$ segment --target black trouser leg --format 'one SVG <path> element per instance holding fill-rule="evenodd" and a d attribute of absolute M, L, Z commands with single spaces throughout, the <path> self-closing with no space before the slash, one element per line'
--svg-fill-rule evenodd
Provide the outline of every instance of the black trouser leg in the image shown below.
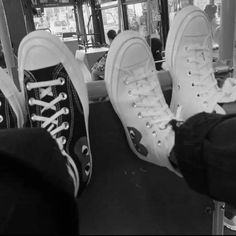
<path fill-rule="evenodd" d="M 57 144 L 45 130 L 41 129 L 10 129 L 0 131 L 0 223 L 0 234 L 60 235 L 61 234 L 74 235 L 78 234 L 78 214 L 77 203 L 74 197 L 74 188 L 70 177 L 67 171 L 65 158 L 62 156 Z"/>
<path fill-rule="evenodd" d="M 207 195 L 216 200 L 225 202 L 236 207 L 236 114 L 229 115 L 225 115 L 201 113 L 194 116 L 187 120 L 183 125 L 178 128 L 175 128 L 176 138 L 174 153 L 178 163 L 179 168 L 189 186 L 196 191 Z"/>

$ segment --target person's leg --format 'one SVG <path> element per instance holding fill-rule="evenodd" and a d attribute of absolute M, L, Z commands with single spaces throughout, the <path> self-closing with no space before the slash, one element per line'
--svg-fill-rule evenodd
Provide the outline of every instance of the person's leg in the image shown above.
<path fill-rule="evenodd" d="M 21 102 L 22 98 L 16 87 L 10 77 L 0 68 L 0 161 L 0 234 L 55 234 L 59 235 L 68 232 L 72 234 L 78 234 L 78 218 L 77 205 L 74 199 L 74 189 L 73 182 L 67 171 L 65 158 L 62 155 L 55 140 L 51 138 L 50 134 L 42 129 L 23 129 L 23 125 L 25 121 L 23 102 Z M 68 221 L 67 215 L 71 219 Z"/>
<path fill-rule="evenodd" d="M 226 114 L 225 109 L 232 110 L 232 106 L 236 99 L 236 90 L 235 86 L 236 80 L 231 78 L 226 80 L 222 88 L 219 87 L 215 78 L 212 57 L 212 39 L 209 33 L 210 29 L 208 20 L 202 10 L 194 6 L 190 6 L 185 8 L 177 14 L 172 26 L 168 34 L 166 45 L 166 65 L 172 76 L 173 87 L 172 92 L 171 110 L 175 113 L 180 106 L 182 110 L 182 119 L 185 120 L 198 113 L 205 112 L 212 113 L 213 111 L 219 114 Z M 223 110 L 221 105 L 225 103 L 232 103 L 229 105 L 225 104 Z"/>
<path fill-rule="evenodd" d="M 82 193 L 90 181 L 92 172 L 92 159 L 90 151 L 88 132 L 88 127 L 89 105 L 86 86 L 84 80 L 85 75 L 73 56 L 66 46 L 56 37 L 47 32 L 40 31 L 36 31 L 27 35 L 22 41 L 19 47 L 18 60 L 18 67 L 20 84 L 24 97 L 26 106 L 28 121 L 27 127 L 40 127 L 46 129 L 52 136 L 56 140 L 67 163 L 68 172 L 73 180 L 75 187 L 75 195 Z"/>
<path fill-rule="evenodd" d="M 216 200 L 226 202 L 236 207 L 236 187 L 235 183 L 236 175 L 235 169 L 236 165 L 236 157 L 235 159 L 236 149 L 235 143 L 236 135 L 236 114 L 228 115 L 201 113 L 190 118 L 179 127 L 173 125 L 175 132 L 175 140 L 176 140 L 171 159 L 175 158 L 178 162 L 175 162 L 183 175 L 188 184 L 193 190 L 206 195 Z"/>
<path fill-rule="evenodd" d="M 217 151 L 209 145 L 217 143 L 218 147 L 225 151 L 224 144 L 220 145 L 217 139 L 221 137 L 220 129 L 227 131 L 231 125 L 235 123 L 235 115 L 227 116 L 225 111 L 220 104 L 225 94 L 217 85 L 211 65 L 212 61 L 211 54 L 211 40 L 208 34 L 208 22 L 201 10 L 194 7 L 190 7 L 181 12 L 180 19 L 177 21 L 181 30 L 175 27 L 170 37 L 179 40 L 168 44 L 169 61 L 174 84 L 171 109 L 177 116 L 176 118 L 170 110 L 164 100 L 158 81 L 153 77 L 154 65 L 147 46 L 145 40 L 133 32 L 125 32 L 117 36 L 110 48 L 107 60 L 105 79 L 110 100 L 124 127 L 130 147 L 137 156 L 143 160 L 159 165 L 164 166 L 177 173 L 179 163 L 184 156 L 187 164 L 185 170 L 189 172 L 187 176 L 180 163 L 180 170 L 188 183 L 192 179 L 197 180 L 190 185 L 195 190 L 217 199 L 221 199 L 234 205 L 233 199 L 229 195 L 233 187 L 226 184 L 227 190 L 225 194 L 220 192 L 214 177 L 219 171 L 225 181 L 230 175 L 232 169 L 220 169 Z M 205 169 L 209 170 L 210 183 L 206 186 L 213 189 L 208 190 L 203 183 L 205 179 Z M 227 157 L 234 157 L 236 151 L 233 147 L 229 150 Z M 221 159 L 224 164 L 222 168 L 227 168 L 229 162 Z M 189 143 L 187 134 L 191 136 L 193 143 Z M 178 155 L 178 150 L 182 150 L 186 155 Z M 195 129 L 185 131 L 189 125 Z M 182 116 L 183 122 L 175 120 Z M 233 134 L 230 144 L 236 139 Z M 181 134 L 186 132 L 186 138 Z M 204 145 L 208 140 L 209 146 Z M 196 143 L 197 150 L 193 149 Z M 231 161 L 233 167 L 236 163 Z M 236 176 L 232 175 L 234 181 Z M 200 113 L 205 111 L 209 113 Z M 215 114 L 214 112 L 223 114 Z"/>
<path fill-rule="evenodd" d="M 175 113 L 178 107 L 182 107 L 182 113 L 181 117 L 185 120 L 190 119 L 185 125 L 176 132 L 176 145 L 175 150 L 179 150 L 184 149 L 186 155 L 181 156 L 176 154 L 180 162 L 184 162 L 186 170 L 189 169 L 189 174 L 184 173 L 185 179 L 191 182 L 191 186 L 197 191 L 205 187 L 208 189 L 204 193 L 217 198 L 217 193 L 210 192 L 215 187 L 211 185 L 218 183 L 214 177 L 217 171 L 213 169 L 215 172 L 211 171 L 213 164 L 207 162 L 214 152 L 215 158 L 211 158 L 215 163 L 215 168 L 218 168 L 218 176 L 222 176 L 222 180 L 225 181 L 225 195 L 221 195 L 222 199 L 229 202 L 233 195 L 229 196 L 230 190 L 228 183 L 232 183 L 230 178 L 234 178 L 229 167 L 227 171 L 227 162 L 233 166 L 230 156 L 235 154 L 235 150 L 231 148 L 226 152 L 229 156 L 225 157 L 225 155 L 219 156 L 221 151 L 215 151 L 216 147 L 215 140 L 220 137 L 221 141 L 216 145 L 223 150 L 230 145 L 232 148 L 235 138 L 232 132 L 225 138 L 226 131 L 231 132 L 228 123 L 235 127 L 234 119 L 228 120 L 230 116 L 226 118 L 227 122 L 220 117 L 219 122 L 215 115 L 196 115 L 197 113 L 202 112 L 226 114 L 236 114 L 235 79 L 227 79 L 222 88 L 218 87 L 214 76 L 212 62 L 212 40 L 209 34 L 210 30 L 208 21 L 204 13 L 199 9 L 192 6 L 185 9 L 178 13 L 168 35 L 166 46 L 166 60 L 173 79 L 173 88 L 171 106 L 172 111 Z M 198 150 L 194 148 L 191 142 L 197 142 L 197 137 L 203 146 L 207 142 L 211 143 L 213 150 L 209 154 L 209 148 L 205 146 Z M 204 183 L 203 174 L 206 170 L 209 170 L 208 176 L 204 178 L 211 178 L 210 183 Z M 225 167 L 219 165 L 217 159 L 221 159 L 224 156 Z M 180 142 L 187 139 L 191 140 L 189 144 L 182 144 L 178 147 Z M 215 121 L 221 123 L 215 128 L 211 128 Z M 190 134 L 185 134 L 184 131 L 188 125 Z M 226 204 L 226 216 L 228 215 L 230 207 Z M 188 151 L 188 147 L 193 147 L 192 152 Z M 170 159 L 175 163 L 173 154 Z M 220 182 L 218 187 L 219 191 L 222 187 Z M 223 133 L 218 133 L 221 126 Z M 196 179 L 193 185 L 192 178 Z M 231 191 L 235 188 L 232 184 Z M 229 137 L 229 143 L 225 142 Z M 188 154 L 188 162 L 185 162 Z M 231 211 L 229 215 L 236 213 Z M 236 216 L 234 225 L 236 226 Z M 226 175 L 230 180 L 227 181 Z M 198 128 L 194 128 L 197 124 Z M 193 138 L 194 134 L 196 139 Z M 189 117 L 196 116 L 193 118 Z"/>
<path fill-rule="evenodd" d="M 64 157 L 61 153 L 56 142 L 51 137 L 49 133 L 42 129 L 7 129 L 0 131 L 0 153 L 1 157 L 0 164 L 0 220 L 0 234 L 12 234 L 19 235 L 23 234 L 36 235 L 60 235 L 67 234 L 78 235 L 79 229 L 78 209 L 76 201 L 74 197 L 74 187 L 73 182 L 66 168 L 66 161 Z"/>

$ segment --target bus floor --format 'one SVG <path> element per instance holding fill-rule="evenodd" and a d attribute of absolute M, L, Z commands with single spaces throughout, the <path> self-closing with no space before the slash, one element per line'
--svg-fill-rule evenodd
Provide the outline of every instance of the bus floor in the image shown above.
<path fill-rule="evenodd" d="M 212 221 L 213 201 L 207 197 L 199 194 L 191 190 L 187 185 L 184 180 L 178 177 L 167 169 L 145 162 L 139 159 L 133 154 L 128 145 L 123 127 L 109 102 L 90 104 L 90 118 L 89 123 L 91 150 L 93 157 L 93 173 L 91 181 L 88 187 L 79 200 L 80 230 L 81 235 L 128 235 L 158 235 L 183 234 L 210 235 L 212 231 Z"/>

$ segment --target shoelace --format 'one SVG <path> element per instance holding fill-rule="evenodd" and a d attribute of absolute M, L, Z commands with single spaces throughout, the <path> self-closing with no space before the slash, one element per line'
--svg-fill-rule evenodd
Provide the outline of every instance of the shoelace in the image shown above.
<path fill-rule="evenodd" d="M 191 80 L 192 77 L 192 86 L 194 87 L 195 86 L 200 87 L 201 92 L 200 90 L 197 95 L 197 96 L 202 98 L 204 105 L 208 105 L 209 101 L 211 103 L 213 107 L 209 106 L 209 110 L 210 112 L 212 108 L 218 113 L 225 114 L 225 112 L 218 104 L 218 103 L 222 96 L 222 90 L 218 87 L 217 82 L 215 78 L 214 73 L 211 62 L 212 61 L 207 58 L 206 58 L 208 53 L 210 53 L 210 49 L 205 46 L 203 46 L 195 44 L 196 45 L 191 45 L 186 47 L 185 50 L 188 56 L 187 57 L 187 62 L 190 66 L 190 69 L 188 73 L 188 74 Z M 210 35 L 205 39 L 209 40 Z M 207 44 L 202 44 L 205 45 Z"/>
<path fill-rule="evenodd" d="M 179 108 L 175 117 L 172 113 L 171 113 L 168 106 L 165 102 L 162 92 L 157 80 L 158 80 L 156 73 L 156 71 L 152 71 L 148 73 L 143 73 L 138 76 L 136 76 L 131 72 L 127 70 L 123 70 L 123 72 L 126 76 L 124 78 L 124 84 L 129 87 L 130 91 L 129 89 L 128 93 L 130 97 L 131 95 L 134 99 L 132 106 L 135 109 L 143 110 L 137 113 L 138 118 L 146 120 L 146 128 L 153 129 L 152 133 L 155 138 L 158 134 L 158 130 L 167 130 L 167 135 L 172 128 L 169 122 L 174 119 L 179 120 L 180 112 L 181 112 Z M 159 141 L 158 144 L 161 145 L 161 141 Z"/>
<path fill-rule="evenodd" d="M 47 95 L 53 97 L 52 88 L 56 86 L 63 86 L 65 82 L 65 78 L 59 78 L 55 80 L 46 81 L 42 82 L 31 82 L 27 83 L 26 88 L 29 91 L 33 89 L 39 89 L 40 100 L 32 98 L 29 99 L 29 105 L 32 106 L 36 105 L 41 107 L 41 115 L 32 114 L 31 119 L 34 121 L 42 122 L 41 127 L 43 128 L 47 128 L 47 130 L 51 135 L 57 142 L 62 154 L 67 158 L 67 168 L 70 175 L 72 177 L 75 188 L 75 196 L 79 189 L 79 176 L 77 168 L 73 160 L 64 150 L 64 146 L 66 142 L 66 138 L 61 136 L 57 137 L 60 132 L 64 130 L 69 130 L 69 123 L 65 122 L 58 126 L 59 124 L 58 120 L 61 116 L 69 114 L 69 109 L 65 107 L 58 111 L 56 111 L 56 104 L 62 101 L 67 99 L 67 95 L 65 93 L 61 93 L 49 103 L 42 101 Z M 43 113 L 50 109 L 56 112 L 50 117 L 43 116 Z"/>

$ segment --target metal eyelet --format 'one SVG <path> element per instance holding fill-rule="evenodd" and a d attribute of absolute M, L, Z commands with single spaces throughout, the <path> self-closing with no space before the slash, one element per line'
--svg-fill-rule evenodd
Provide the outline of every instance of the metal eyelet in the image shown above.
<path fill-rule="evenodd" d="M 135 134 L 131 129 L 130 131 L 130 135 L 133 140 L 135 138 Z"/>
<path fill-rule="evenodd" d="M 89 163 L 85 168 L 85 172 L 88 177 L 90 174 L 90 168 L 91 170 L 90 165 Z"/>
<path fill-rule="evenodd" d="M 30 98 L 28 102 L 30 106 L 33 106 L 34 104 L 35 99 L 34 98 Z"/>
<path fill-rule="evenodd" d="M 188 73 L 188 76 L 191 76 L 192 74 L 192 72 L 190 70 Z"/>
<path fill-rule="evenodd" d="M 141 112 L 137 114 L 138 118 L 141 118 L 139 119 L 143 118 L 143 116 Z"/>
<path fill-rule="evenodd" d="M 31 120 L 34 121 L 35 121 L 35 118 L 36 114 L 32 114 L 31 116 Z"/>
<path fill-rule="evenodd" d="M 64 85 L 65 83 L 65 79 L 61 77 L 59 78 L 61 85 Z"/>
<path fill-rule="evenodd" d="M 30 83 L 28 83 L 26 84 L 26 88 L 29 92 L 31 89 Z"/>
<path fill-rule="evenodd" d="M 155 130 L 154 132 L 153 130 L 152 135 L 156 137 L 157 136 L 157 132 Z"/>
<path fill-rule="evenodd" d="M 200 97 L 200 94 L 197 94 L 197 97 Z"/>
<path fill-rule="evenodd" d="M 160 131 L 161 130 L 163 130 L 167 129 L 169 124 L 165 124 L 167 125 L 163 125 L 159 126 Z"/>
<path fill-rule="evenodd" d="M 1 124 L 4 120 L 3 116 L 0 115 L 0 122 Z"/>
<path fill-rule="evenodd" d="M 66 139 L 63 135 L 61 138 L 62 140 L 62 144 L 65 145 L 67 140 Z"/>
<path fill-rule="evenodd" d="M 64 114 L 69 114 L 69 109 L 65 107 L 62 109 L 64 110 Z"/>
<path fill-rule="evenodd" d="M 129 83 L 126 79 L 124 82 L 125 85 L 129 85 Z"/>
<path fill-rule="evenodd" d="M 135 108 L 137 107 L 136 103 L 132 103 L 132 107 Z"/>
<path fill-rule="evenodd" d="M 70 126 L 68 122 L 64 122 L 63 125 L 64 125 L 64 129 L 67 130 L 68 130 Z"/>
<path fill-rule="evenodd" d="M 160 140 L 157 142 L 158 146 L 161 146 L 162 142 Z"/>
<path fill-rule="evenodd" d="M 147 128 L 151 128 L 153 126 L 148 122 L 147 121 L 146 126 Z"/>
<path fill-rule="evenodd" d="M 129 97 L 130 96 L 132 96 L 132 91 L 130 89 L 128 92 Z"/>
<path fill-rule="evenodd" d="M 68 96 L 67 95 L 67 94 L 63 92 L 59 94 L 61 95 L 59 96 L 61 96 L 63 100 L 66 100 Z"/>
<path fill-rule="evenodd" d="M 84 145 L 82 147 L 82 154 L 87 156 L 89 153 L 89 151 L 88 146 Z"/>
<path fill-rule="evenodd" d="M 192 87 L 196 86 L 194 85 L 196 84 L 192 83 Z"/>

